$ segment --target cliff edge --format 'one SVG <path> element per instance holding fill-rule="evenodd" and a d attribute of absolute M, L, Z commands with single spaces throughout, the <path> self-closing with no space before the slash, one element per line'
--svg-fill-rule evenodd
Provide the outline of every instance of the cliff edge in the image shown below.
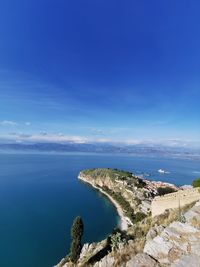
<path fill-rule="evenodd" d="M 178 210 L 171 212 L 167 212 L 159 218 L 159 220 L 150 222 L 144 221 L 136 226 L 134 226 L 135 238 L 130 239 L 125 242 L 121 240 L 118 245 L 116 250 L 108 250 L 105 256 L 102 253 L 105 249 L 107 245 L 106 239 L 98 243 L 86 244 L 83 246 L 80 258 L 77 264 L 66 263 L 63 259 L 56 267 L 70 267 L 74 266 L 81 267 L 87 267 L 91 266 L 96 267 L 157 267 L 169 267 L 167 266 L 176 267 L 200 267 L 200 200 L 197 203 L 190 206 L 186 206 L 182 211 L 186 210 L 182 215 L 181 220 L 177 220 Z M 144 232 L 146 228 L 148 231 Z"/>
<path fill-rule="evenodd" d="M 125 229 L 117 229 L 101 242 L 89 244 L 84 244 L 79 259 L 76 264 L 70 263 L 69 258 L 65 258 L 55 267 L 73 267 L 71 266 L 84 267 L 90 266 L 97 267 L 164 267 L 168 266 L 179 267 L 200 267 L 200 201 L 191 203 L 177 208 L 165 210 L 162 214 L 152 217 L 150 211 L 150 207 L 155 195 L 155 189 L 151 187 L 151 182 L 145 183 L 145 181 L 136 176 L 131 173 L 115 169 L 91 169 L 82 171 L 78 174 L 80 180 L 89 184 L 103 193 L 113 202 L 121 215 L 121 219 L 125 218 L 127 224 Z"/>

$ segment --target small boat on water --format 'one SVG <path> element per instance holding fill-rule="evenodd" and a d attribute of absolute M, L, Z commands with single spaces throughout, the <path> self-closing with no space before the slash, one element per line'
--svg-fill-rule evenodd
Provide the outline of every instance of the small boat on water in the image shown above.
<path fill-rule="evenodd" d="M 167 173 L 165 170 L 161 169 L 159 169 L 158 172 L 163 174 Z"/>

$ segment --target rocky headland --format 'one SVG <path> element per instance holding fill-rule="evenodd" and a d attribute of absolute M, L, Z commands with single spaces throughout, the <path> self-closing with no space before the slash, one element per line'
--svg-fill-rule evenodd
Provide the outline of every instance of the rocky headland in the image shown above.
<path fill-rule="evenodd" d="M 129 172 L 114 169 L 92 169 L 80 172 L 79 177 L 80 180 L 89 184 L 107 196 L 113 203 L 116 207 L 121 219 L 120 229 L 117 229 L 101 242 L 89 244 L 84 244 L 79 259 L 76 264 L 70 262 L 69 257 L 64 258 L 56 267 L 70 267 L 74 266 L 85 267 L 89 266 L 98 267 L 132 267 L 171 266 L 182 267 L 187 266 L 196 267 L 200 266 L 200 202 L 194 202 L 178 208 L 179 209 L 169 209 L 159 216 L 151 217 L 151 203 L 158 193 L 156 182 L 146 181 Z M 179 189 L 176 186 L 163 183 L 163 188 L 167 186 L 168 190 L 171 188 L 173 192 Z"/>
<path fill-rule="evenodd" d="M 121 219 L 120 226 L 121 230 L 127 230 L 128 227 L 134 224 L 136 220 L 140 220 L 149 215 L 150 211 L 151 201 L 153 197 L 152 192 L 145 188 L 146 185 L 143 180 L 135 176 L 131 173 L 115 169 L 93 169 L 89 170 L 85 170 L 81 172 L 78 177 L 80 180 L 89 184 L 94 188 L 98 190 L 103 194 L 107 196 L 115 206 Z"/>

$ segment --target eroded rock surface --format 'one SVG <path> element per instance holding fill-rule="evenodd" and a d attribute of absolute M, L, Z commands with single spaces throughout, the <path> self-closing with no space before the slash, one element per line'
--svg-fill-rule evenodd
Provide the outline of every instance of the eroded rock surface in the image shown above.
<path fill-rule="evenodd" d="M 138 254 L 131 259 L 126 263 L 126 267 L 158 267 L 159 265 L 155 260 L 148 255 L 144 253 L 140 253 Z"/>
<path fill-rule="evenodd" d="M 99 267 L 160 267 L 166 267 L 170 266 L 175 267 L 200 267 L 200 200 L 189 210 L 182 217 L 184 222 L 176 221 L 172 222 L 169 226 L 165 227 L 161 225 L 157 225 L 150 229 L 146 237 L 146 241 L 143 252 L 136 255 L 132 248 L 133 246 L 134 240 L 129 241 L 126 247 L 128 251 L 128 257 L 125 261 L 121 259 L 120 264 L 116 265 L 117 259 L 115 253 L 110 252 L 98 260 L 94 261 L 90 266 L 88 263 L 92 257 L 96 257 L 99 251 L 102 251 L 106 245 L 105 240 L 99 243 L 85 244 L 82 250 L 80 259 L 77 265 L 71 265 L 68 263 L 61 262 L 57 267 L 65 266 L 66 267 L 77 266 L 84 267 L 88 266 Z M 117 257 L 122 256 L 124 248 L 122 248 L 117 252 L 118 256 Z"/>
<path fill-rule="evenodd" d="M 184 215 L 184 217 L 186 222 L 184 223 L 177 221 L 173 222 L 167 227 L 158 235 L 152 239 L 148 237 L 144 248 L 144 252 L 149 255 L 156 260 L 163 266 L 175 266 L 182 267 L 195 266 L 200 266 L 200 226 L 200 201 L 188 211 Z M 155 229 L 151 229 L 149 236 L 153 237 L 155 233 Z"/>

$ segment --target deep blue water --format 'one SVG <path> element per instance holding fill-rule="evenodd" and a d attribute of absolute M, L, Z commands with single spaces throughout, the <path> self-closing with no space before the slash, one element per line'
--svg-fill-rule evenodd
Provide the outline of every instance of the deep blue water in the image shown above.
<path fill-rule="evenodd" d="M 123 169 L 139 173 L 143 172 L 151 174 L 150 179 L 163 180 L 181 185 L 182 184 L 190 184 L 192 180 L 200 175 L 200 166 L 199 161 L 189 160 L 166 159 L 146 158 L 126 156 L 77 154 L 58 155 L 54 154 L 47 155 L 43 154 L 38 155 L 34 154 L 30 155 L 24 154 L 0 154 L 0 266 L 5 267 L 47 267 L 52 266 L 58 262 L 61 258 L 67 254 L 70 242 L 70 228 L 73 220 L 77 215 L 81 215 L 85 225 L 84 242 L 98 241 L 104 238 L 117 224 L 119 219 L 115 209 L 109 201 L 99 193 L 77 179 L 79 171 L 86 168 L 101 167 L 107 167 Z M 156 171 L 161 168 L 170 172 L 169 174 L 161 175 Z"/>

